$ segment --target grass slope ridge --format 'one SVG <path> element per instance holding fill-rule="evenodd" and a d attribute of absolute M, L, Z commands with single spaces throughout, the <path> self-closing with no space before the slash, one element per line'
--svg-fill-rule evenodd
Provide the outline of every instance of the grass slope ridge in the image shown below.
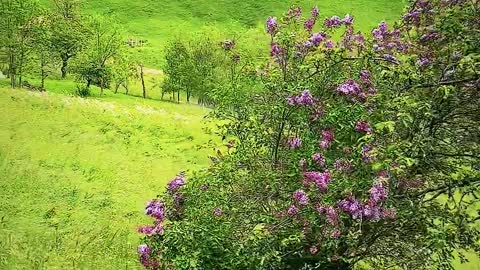
<path fill-rule="evenodd" d="M 150 222 L 140 214 L 147 200 L 154 197 L 161 191 L 168 180 L 181 170 L 194 170 L 208 166 L 207 156 L 210 152 L 209 137 L 202 130 L 202 119 L 208 110 L 194 106 L 159 103 L 155 106 L 130 105 L 126 106 L 117 103 L 66 97 L 59 95 L 0 89 L 0 112 L 2 116 L 0 132 L 0 221 L 0 269 L 129 269 L 138 267 L 136 253 L 139 237 L 135 232 L 138 226 Z"/>

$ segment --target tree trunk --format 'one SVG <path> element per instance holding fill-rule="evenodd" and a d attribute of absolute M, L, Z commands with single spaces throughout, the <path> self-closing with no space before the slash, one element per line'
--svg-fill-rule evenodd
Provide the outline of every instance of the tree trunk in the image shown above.
<path fill-rule="evenodd" d="M 180 103 L 180 91 L 178 91 L 177 94 L 177 102 Z"/>
<path fill-rule="evenodd" d="M 67 75 L 68 71 L 68 63 L 69 57 L 66 55 L 65 54 L 62 58 L 62 62 L 61 73 L 62 79 L 65 79 Z"/>
<path fill-rule="evenodd" d="M 143 65 L 140 66 L 141 74 L 140 72 L 142 85 L 143 95 L 144 100 L 146 97 L 146 88 L 145 84 L 144 77 Z"/>
<path fill-rule="evenodd" d="M 45 68 L 46 64 L 45 66 L 45 60 L 42 56 L 41 63 L 41 90 L 42 92 L 45 88 L 45 81 L 46 75 Z"/>
<path fill-rule="evenodd" d="M 10 79 L 10 83 L 12 88 L 16 88 L 16 78 L 15 73 L 16 75 L 15 58 L 15 57 L 13 53 L 14 52 L 10 52 L 9 63 L 9 71 L 8 71 Z"/>
<path fill-rule="evenodd" d="M 191 94 L 190 91 L 187 90 L 186 94 L 187 96 L 187 103 L 190 103 L 190 98 Z"/>

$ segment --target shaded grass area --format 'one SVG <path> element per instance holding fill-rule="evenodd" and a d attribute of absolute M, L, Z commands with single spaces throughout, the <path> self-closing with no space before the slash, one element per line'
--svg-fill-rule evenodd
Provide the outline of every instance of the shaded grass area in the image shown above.
<path fill-rule="evenodd" d="M 113 101 L 107 96 L 101 101 L 94 99 L 83 99 L 52 94 L 42 94 L 20 90 L 0 89 L 0 269 L 129 269 L 138 267 L 136 253 L 139 237 L 135 232 L 139 225 L 152 222 L 141 214 L 147 200 L 154 197 L 163 190 L 165 184 L 181 170 L 190 171 L 206 167 L 214 142 L 210 142 L 210 135 L 204 134 L 202 119 L 208 111 L 200 107 L 157 102 L 148 102 L 123 95 L 121 102 Z"/>

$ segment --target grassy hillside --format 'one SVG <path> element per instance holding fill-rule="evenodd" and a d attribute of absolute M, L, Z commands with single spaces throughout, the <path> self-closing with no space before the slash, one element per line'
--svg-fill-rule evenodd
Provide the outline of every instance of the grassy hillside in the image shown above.
<path fill-rule="evenodd" d="M 54 94 L 41 94 L 17 90 L 0 89 L 0 198 L 0 269 L 129 269 L 138 267 L 136 260 L 136 250 L 139 240 L 136 229 L 140 224 L 149 222 L 142 214 L 145 203 L 162 191 L 166 182 L 181 170 L 192 171 L 208 165 L 208 154 L 212 151 L 208 143 L 210 137 L 202 131 L 202 118 L 208 111 L 200 107 L 167 103 L 149 103 L 135 98 L 123 96 L 119 101 L 103 101 L 66 97 Z"/>
<path fill-rule="evenodd" d="M 357 26 L 364 31 L 369 31 L 382 20 L 393 22 L 399 19 L 407 0 L 348 0 L 326 1 L 300 0 L 289 1 L 267 0 L 261 1 L 253 0 L 233 1 L 221 0 L 217 1 L 205 0 L 180 0 L 174 1 L 144 0 L 140 1 L 122 0 L 85 0 L 84 7 L 87 13 L 103 14 L 115 17 L 125 28 L 128 37 L 141 40 L 148 40 L 148 46 L 142 50 L 142 54 L 149 66 L 159 68 L 162 62 L 163 47 L 166 42 L 176 36 L 187 36 L 199 31 L 208 32 L 211 37 L 221 39 L 226 37 L 239 39 L 240 46 L 268 46 L 269 39 L 264 35 L 264 21 L 270 16 L 280 16 L 292 5 L 299 5 L 304 7 L 304 13 L 309 13 L 314 5 L 318 5 L 322 17 L 337 15 L 353 14 L 357 20 Z M 52 0 L 40 0 L 46 4 Z"/>

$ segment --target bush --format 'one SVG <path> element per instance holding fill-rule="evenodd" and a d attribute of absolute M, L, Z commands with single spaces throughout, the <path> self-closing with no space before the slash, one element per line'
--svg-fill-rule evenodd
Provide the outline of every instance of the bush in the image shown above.
<path fill-rule="evenodd" d="M 89 87 L 82 85 L 76 85 L 76 89 L 75 90 L 74 95 L 81 97 L 87 97 L 91 96 L 91 94 L 90 87 Z"/>
<path fill-rule="evenodd" d="M 321 21 L 317 9 L 305 20 L 300 8 L 292 8 L 282 19 L 268 18 L 267 31 L 271 36 L 271 60 L 253 73 L 245 71 L 244 78 L 252 78 L 256 85 L 251 91 L 226 91 L 213 115 L 221 120 L 221 136 L 236 138 L 225 146 L 227 153 L 219 153 L 211 167 L 187 180 L 183 173 L 168 184 L 166 194 L 148 204 L 146 214 L 156 219 L 153 226 L 141 228 L 146 244 L 139 247 L 141 261 L 147 268 L 186 269 L 351 269 L 361 262 L 376 269 L 396 267 L 408 269 L 451 269 L 454 249 L 479 249 L 479 234 L 475 226 L 479 215 L 471 210 L 478 201 L 480 180 L 479 109 L 480 105 L 478 67 L 478 12 L 474 4 L 466 1 L 414 1 L 402 21 L 394 29 L 383 23 L 373 30 L 371 39 L 356 31 L 353 16 L 334 17 Z M 339 42 L 333 39 L 340 29 L 344 31 Z M 237 84 L 229 84 L 230 89 L 237 89 Z"/>

